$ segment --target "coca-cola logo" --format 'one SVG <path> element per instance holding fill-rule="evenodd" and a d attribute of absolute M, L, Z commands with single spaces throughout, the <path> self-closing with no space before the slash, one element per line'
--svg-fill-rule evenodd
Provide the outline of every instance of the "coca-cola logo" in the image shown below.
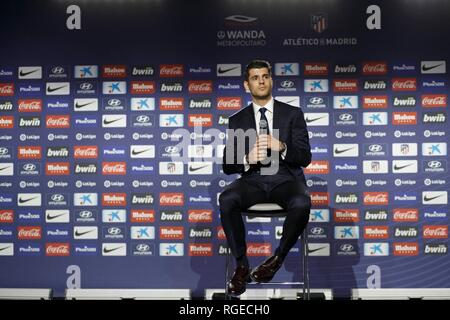
<path fill-rule="evenodd" d="M 69 256 L 70 254 L 70 247 L 68 243 L 47 243 L 46 246 L 46 255 L 49 256 Z"/>

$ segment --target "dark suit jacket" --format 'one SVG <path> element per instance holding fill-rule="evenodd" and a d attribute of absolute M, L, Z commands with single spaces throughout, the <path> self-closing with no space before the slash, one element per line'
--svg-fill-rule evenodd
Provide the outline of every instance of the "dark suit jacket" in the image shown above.
<path fill-rule="evenodd" d="M 304 181 L 304 176 L 302 168 L 308 166 L 311 161 L 311 155 L 308 132 L 302 109 L 274 100 L 273 119 L 273 129 L 279 129 L 279 140 L 286 143 L 287 147 L 287 152 L 284 160 L 280 158 L 280 162 L 283 163 L 294 176 L 298 176 Z M 250 105 L 229 117 L 229 129 L 243 129 L 244 131 L 250 129 L 256 129 L 256 124 L 253 109 L 253 104 Z M 223 164 L 223 170 L 225 174 L 244 174 L 243 154 L 238 157 L 237 154 L 233 154 L 233 161 L 227 163 L 227 150 L 238 150 L 237 145 L 237 139 L 230 138 L 230 134 L 224 151 Z M 245 154 L 248 154 L 250 150 L 250 145 L 247 141 L 245 144 Z M 231 145 L 234 144 L 234 149 Z"/>

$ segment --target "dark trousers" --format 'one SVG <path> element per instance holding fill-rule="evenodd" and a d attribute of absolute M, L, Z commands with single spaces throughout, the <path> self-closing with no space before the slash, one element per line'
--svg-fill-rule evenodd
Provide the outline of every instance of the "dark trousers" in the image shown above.
<path fill-rule="evenodd" d="M 288 212 L 283 225 L 283 231 L 281 240 L 275 254 L 284 259 L 290 250 L 295 244 L 309 221 L 309 216 L 311 205 L 311 200 L 303 181 L 299 180 L 295 180 L 291 177 L 284 178 L 276 175 L 276 179 L 253 175 L 249 177 L 243 176 L 232 183 L 221 193 L 219 198 L 221 221 L 231 252 L 239 264 L 244 265 L 248 264 L 246 253 L 245 226 L 241 212 L 254 204 L 267 202 L 276 203 Z"/>

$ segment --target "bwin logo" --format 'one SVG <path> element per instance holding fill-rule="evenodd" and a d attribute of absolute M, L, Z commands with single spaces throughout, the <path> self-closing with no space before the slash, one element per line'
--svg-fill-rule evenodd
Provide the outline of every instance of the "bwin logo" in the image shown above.
<path fill-rule="evenodd" d="M 121 233 L 121 229 L 116 227 L 110 227 L 112 228 L 108 228 L 108 234 L 113 235 L 120 235 Z"/>
<path fill-rule="evenodd" d="M 0 150 L 0 155 L 7 155 L 9 152 L 7 148 L 1 147 Z"/>
<path fill-rule="evenodd" d="M 341 114 L 339 117 L 340 120 L 343 121 L 350 121 L 354 118 L 353 117 L 352 115 L 348 113 L 343 113 L 345 114 Z"/>
<path fill-rule="evenodd" d="M 57 202 L 65 201 L 64 200 L 64 195 L 60 194 L 55 194 L 51 196 L 51 200 Z"/>
<path fill-rule="evenodd" d="M 345 252 L 349 252 L 354 251 L 354 246 L 350 244 L 344 244 L 339 247 L 339 250 Z"/>
<path fill-rule="evenodd" d="M 150 250 L 150 246 L 146 244 L 139 244 L 136 246 L 136 250 L 140 252 L 148 252 Z"/>
<path fill-rule="evenodd" d="M 325 230 L 323 228 L 319 227 L 315 227 L 310 229 L 311 234 L 317 235 L 321 235 L 325 233 Z"/>
<path fill-rule="evenodd" d="M 90 218 L 94 215 L 93 214 L 91 211 L 85 210 L 83 212 L 82 210 L 79 214 L 80 217 L 83 218 Z"/>
<path fill-rule="evenodd" d="M 137 117 L 136 120 L 137 122 L 142 123 L 146 123 L 150 122 L 150 117 L 145 115 L 141 115 Z"/>
<path fill-rule="evenodd" d="M 36 168 L 36 165 L 29 163 L 23 165 L 23 170 L 27 171 L 31 171 L 36 170 L 37 166 Z"/>
<path fill-rule="evenodd" d="M 293 88 L 294 86 L 294 82 L 292 81 L 286 80 L 281 82 L 281 87 L 286 88 Z"/>
<path fill-rule="evenodd" d="M 51 71 L 52 74 L 62 74 L 66 71 L 65 70 L 64 68 L 60 66 L 57 66 L 51 69 Z"/>
<path fill-rule="evenodd" d="M 319 97 L 313 97 L 309 99 L 309 102 L 312 104 L 316 104 L 314 105 L 321 104 L 324 102 L 324 99 Z"/>
<path fill-rule="evenodd" d="M 442 167 L 442 163 L 439 161 L 429 161 L 427 164 L 429 168 L 437 169 L 438 168 Z"/>
<path fill-rule="evenodd" d="M 374 144 L 369 146 L 369 151 L 372 152 L 378 152 L 382 151 L 383 147 L 381 145 L 377 144 Z"/>
<path fill-rule="evenodd" d="M 80 84 L 80 89 L 83 90 L 91 90 L 93 87 L 94 86 L 90 83 L 84 83 Z"/>
<path fill-rule="evenodd" d="M 121 105 L 121 103 L 122 105 L 121 100 L 117 99 L 109 99 L 107 103 L 108 103 L 108 106 L 114 106 L 116 107 Z"/>

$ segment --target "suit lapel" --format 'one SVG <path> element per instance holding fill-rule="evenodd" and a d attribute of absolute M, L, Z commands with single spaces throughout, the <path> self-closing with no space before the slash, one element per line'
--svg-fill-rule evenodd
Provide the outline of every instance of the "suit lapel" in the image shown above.
<path fill-rule="evenodd" d="M 283 120 L 285 121 L 288 119 L 283 119 L 283 115 L 281 113 L 281 107 L 278 102 L 279 101 L 274 100 L 273 113 L 273 129 L 278 129 L 279 131 L 279 139 L 283 141 L 286 141 L 286 133 L 285 131 L 287 123 L 283 122 Z"/>

